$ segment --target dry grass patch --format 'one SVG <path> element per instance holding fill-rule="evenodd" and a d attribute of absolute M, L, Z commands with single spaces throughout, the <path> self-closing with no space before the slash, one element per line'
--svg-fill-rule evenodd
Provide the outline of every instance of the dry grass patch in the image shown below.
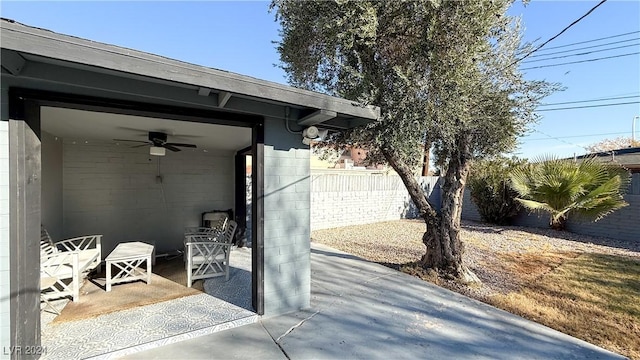
<path fill-rule="evenodd" d="M 583 254 L 575 258 L 567 260 L 553 271 L 525 285 L 521 291 L 490 297 L 489 302 L 498 307 L 616 352 L 635 359 L 640 359 L 640 261 L 626 257 L 598 254 Z"/>
<path fill-rule="evenodd" d="M 495 264 L 496 270 L 500 270 L 510 274 L 512 281 L 518 284 L 527 284 L 554 270 L 568 260 L 578 257 L 581 254 L 577 252 L 546 252 L 545 248 L 545 252 L 523 253 L 497 253 L 496 255 L 500 261 Z"/>

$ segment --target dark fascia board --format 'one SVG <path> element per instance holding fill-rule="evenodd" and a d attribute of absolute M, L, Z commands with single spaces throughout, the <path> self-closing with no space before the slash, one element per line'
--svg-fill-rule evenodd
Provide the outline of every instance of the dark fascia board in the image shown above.
<path fill-rule="evenodd" d="M 36 101 L 41 106 L 51 106 L 93 111 L 159 118 L 187 121 L 210 123 L 233 126 L 251 127 L 260 126 L 265 122 L 262 116 L 222 111 L 211 109 L 204 109 L 188 108 L 170 105 L 152 104 L 135 101 L 111 99 L 105 98 L 45 91 L 13 87 L 9 91 L 11 101 L 16 104 L 25 99 Z M 10 116 L 13 119 L 24 119 L 20 106 L 12 106 Z"/>
<path fill-rule="evenodd" d="M 247 76 L 191 64 L 139 51 L 101 43 L 28 26 L 6 19 L 1 19 L 1 47 L 23 53 L 36 55 L 78 64 L 84 64 L 131 74 L 177 82 L 246 96 L 316 109 L 328 110 L 350 117 L 358 118 L 367 121 L 377 121 L 380 116 L 380 108 L 373 106 L 364 106 L 353 101 L 262 80 Z"/>

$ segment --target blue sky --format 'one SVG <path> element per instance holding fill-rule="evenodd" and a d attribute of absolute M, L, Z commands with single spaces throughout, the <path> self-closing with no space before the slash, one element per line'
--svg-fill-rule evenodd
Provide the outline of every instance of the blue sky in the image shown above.
<path fill-rule="evenodd" d="M 171 2 L 163 1 L 64 2 L 4 1 L 0 3 L 1 16 L 27 24 L 61 33 L 144 51 L 188 62 L 234 72 L 276 82 L 286 83 L 284 72 L 273 64 L 278 63 L 278 55 L 272 42 L 278 40 L 278 25 L 268 10 L 269 2 L 224 1 Z M 543 154 L 566 156 L 585 153 L 584 146 L 606 138 L 631 135 L 632 119 L 640 113 L 640 54 L 563 66 L 526 70 L 527 78 L 561 82 L 567 89 L 549 97 L 544 101 L 549 104 L 617 97 L 626 99 L 546 106 L 545 109 L 578 106 L 587 106 L 621 102 L 637 102 L 627 105 L 539 112 L 545 117 L 532 128 L 532 132 L 521 139 L 522 144 L 515 154 L 530 158 Z M 633 32 L 637 33 L 577 45 L 541 51 L 536 55 L 541 55 L 583 47 L 610 44 L 578 52 L 607 49 L 620 46 L 631 46 L 584 55 L 523 64 L 521 68 L 621 55 L 640 52 L 640 1 L 609 1 L 542 49 Z M 525 7 L 518 1 L 509 12 L 514 15 L 522 14 L 526 40 L 542 42 L 554 35 L 596 5 L 598 1 L 533 1 Z M 549 56 L 572 55 L 574 51 Z M 527 60 L 539 60 L 545 57 L 532 58 Z M 640 138 L 640 129 L 635 137 Z"/>
<path fill-rule="evenodd" d="M 562 83 L 566 90 L 552 95 L 544 100 L 548 104 L 616 97 L 637 96 L 632 98 L 604 101 L 541 107 L 546 109 L 566 107 L 599 105 L 608 103 L 637 102 L 629 105 L 539 112 L 545 117 L 533 128 L 533 133 L 521 139 L 523 143 L 519 151 L 520 155 L 530 158 L 537 155 L 550 153 L 565 156 L 586 153 L 583 147 L 605 138 L 630 137 L 633 117 L 640 113 L 640 54 L 598 61 L 537 69 L 525 70 L 529 79 L 541 79 Z M 621 41 L 625 42 L 567 53 L 562 53 L 549 56 L 560 56 L 594 50 L 610 49 L 614 47 L 632 45 L 628 47 L 579 56 L 522 64 L 521 68 L 621 55 L 640 52 L 640 1 L 615 1 L 609 0 L 562 35 L 548 44 L 543 49 L 632 32 L 636 33 L 625 36 L 538 52 L 541 55 L 572 49 Z M 512 14 L 522 14 L 525 27 L 525 41 L 548 40 L 599 2 L 593 1 L 533 1 L 525 8 L 518 2 L 511 10 Z M 640 138 L 640 131 L 636 131 L 636 138 Z M 529 59 L 534 61 L 545 57 Z"/>

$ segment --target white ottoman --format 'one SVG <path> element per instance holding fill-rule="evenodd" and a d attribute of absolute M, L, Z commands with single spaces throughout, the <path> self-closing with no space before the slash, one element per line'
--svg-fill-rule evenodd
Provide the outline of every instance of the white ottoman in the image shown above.
<path fill-rule="evenodd" d="M 148 284 L 150 283 L 152 270 L 152 255 L 154 251 L 154 246 L 141 242 L 128 242 L 120 243 L 106 258 L 106 291 L 111 291 L 111 285 L 136 280 L 143 280 Z M 146 271 L 140 267 L 146 260 Z M 115 275 L 112 274 L 112 265 L 116 267 L 116 271 Z"/>

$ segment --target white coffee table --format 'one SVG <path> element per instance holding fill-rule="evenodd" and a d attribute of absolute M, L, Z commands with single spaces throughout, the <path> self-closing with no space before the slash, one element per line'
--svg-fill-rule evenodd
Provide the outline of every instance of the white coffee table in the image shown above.
<path fill-rule="evenodd" d="M 154 250 L 154 246 L 141 242 L 126 242 L 118 244 L 116 248 L 106 257 L 106 292 L 111 291 L 111 285 L 136 280 L 144 280 L 148 285 L 151 281 L 152 265 L 152 255 Z M 112 264 L 117 269 L 115 275 L 112 275 Z M 146 271 L 140 267 L 146 260 Z"/>

